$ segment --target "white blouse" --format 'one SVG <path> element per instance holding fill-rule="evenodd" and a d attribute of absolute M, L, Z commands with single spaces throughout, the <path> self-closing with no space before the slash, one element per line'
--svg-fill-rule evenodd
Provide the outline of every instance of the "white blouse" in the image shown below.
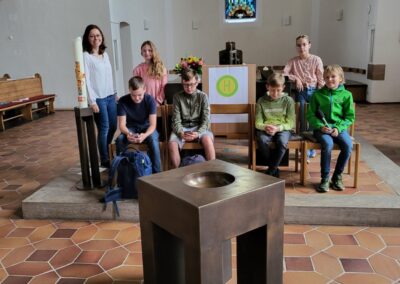
<path fill-rule="evenodd" d="M 86 84 L 88 95 L 88 99 L 89 105 L 96 103 L 96 99 L 100 98 L 101 99 L 111 95 L 115 94 L 115 90 L 113 84 L 112 69 L 108 55 L 105 51 L 102 57 L 98 57 L 89 53 L 85 51 L 83 54 L 85 67 L 85 72 Z"/>

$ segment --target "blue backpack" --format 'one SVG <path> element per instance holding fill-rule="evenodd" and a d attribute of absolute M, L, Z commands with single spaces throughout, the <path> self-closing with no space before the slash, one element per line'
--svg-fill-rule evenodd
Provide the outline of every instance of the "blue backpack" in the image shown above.
<path fill-rule="evenodd" d="M 199 154 L 196 154 L 192 156 L 186 156 L 182 159 L 181 164 L 180 166 L 182 167 L 198 163 L 205 162 L 206 160 L 203 156 Z"/>
<path fill-rule="evenodd" d="M 108 184 L 107 190 L 104 197 L 104 211 L 108 202 L 113 202 L 113 203 L 117 216 L 119 216 L 119 212 L 117 204 L 117 201 L 124 199 L 137 199 L 137 195 L 136 180 L 138 177 L 150 175 L 152 174 L 152 166 L 150 158 L 146 153 L 136 150 L 131 151 L 125 150 L 121 155 L 117 155 L 113 160 L 110 169 L 109 168 Z M 117 183 L 115 187 L 112 187 L 113 180 L 116 173 L 118 173 L 117 178 Z"/>

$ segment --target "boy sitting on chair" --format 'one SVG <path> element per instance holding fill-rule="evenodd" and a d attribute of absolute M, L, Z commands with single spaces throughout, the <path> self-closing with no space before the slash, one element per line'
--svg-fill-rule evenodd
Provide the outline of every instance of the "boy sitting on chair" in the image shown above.
<path fill-rule="evenodd" d="M 283 93 L 285 80 L 283 75 L 279 73 L 273 73 L 268 77 L 267 84 L 267 88 L 268 92 L 262 97 L 258 99 L 256 106 L 256 111 L 255 126 L 257 130 L 257 140 L 260 151 L 267 162 L 268 168 L 266 174 L 277 177 L 279 177 L 279 165 L 286 152 L 291 133 L 295 125 L 295 111 L 293 99 L 285 93 Z M 275 149 L 271 149 L 269 146 L 269 142 L 275 142 Z"/>
<path fill-rule="evenodd" d="M 182 83 L 184 91 L 174 95 L 173 102 L 172 131 L 169 142 L 169 151 L 172 168 L 176 168 L 179 167 L 181 159 L 179 150 L 183 147 L 185 141 L 192 142 L 197 141 L 202 144 L 205 152 L 206 160 L 211 160 L 215 159 L 215 151 L 213 141 L 213 133 L 209 130 L 210 120 L 210 108 L 207 95 L 203 92 L 197 89 L 199 78 L 197 73 L 193 70 L 189 69 L 184 69 L 181 74 Z"/>
<path fill-rule="evenodd" d="M 128 81 L 130 94 L 124 96 L 120 98 L 117 107 L 118 123 L 121 133 L 116 140 L 116 146 L 117 154 L 123 152 L 129 143 L 136 144 L 146 143 L 148 147 L 148 151 L 152 164 L 152 172 L 155 173 L 161 172 L 161 163 L 159 143 L 159 135 L 156 129 L 157 115 L 157 107 L 154 98 L 145 92 L 144 80 L 139 76 L 135 76 Z"/>
<path fill-rule="evenodd" d="M 334 190 L 343 191 L 345 187 L 342 180 L 342 173 L 352 153 L 353 142 L 347 130 L 354 122 L 355 116 L 352 93 L 346 90 L 344 86 L 344 73 L 342 68 L 338 65 L 329 65 L 324 70 L 325 87 L 315 92 L 311 99 L 309 107 L 307 111 L 307 119 L 314 130 L 313 135 L 321 145 L 321 182 L 316 191 L 323 193 L 329 191 L 330 181 L 329 177 L 330 173 L 331 155 L 334 144 L 338 145 L 340 149 L 340 153 L 337 159 L 335 169 L 332 176 L 331 185 Z"/>

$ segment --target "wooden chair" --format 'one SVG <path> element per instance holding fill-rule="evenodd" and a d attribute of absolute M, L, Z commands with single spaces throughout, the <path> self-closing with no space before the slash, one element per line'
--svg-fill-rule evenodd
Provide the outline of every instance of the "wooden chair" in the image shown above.
<path fill-rule="evenodd" d="M 165 107 L 166 106 L 162 105 L 157 107 L 157 130 L 159 134 L 159 138 L 160 152 L 161 160 L 163 167 L 164 171 L 167 167 L 168 160 L 166 158 L 166 152 L 168 151 L 167 146 L 168 140 L 166 134 L 166 112 Z M 146 143 L 139 144 L 128 144 L 128 149 L 134 149 L 142 151 L 148 151 L 148 147 Z M 116 145 L 117 144 L 113 143 L 109 145 L 109 154 L 110 162 L 115 157 L 116 153 Z"/>
<path fill-rule="evenodd" d="M 234 115 L 247 114 L 247 122 L 248 126 L 247 129 L 247 133 L 230 133 L 229 135 L 238 139 L 248 139 L 248 158 L 249 156 L 248 164 L 248 168 L 251 169 L 251 155 L 252 151 L 251 144 L 252 133 L 251 128 L 253 119 L 252 116 L 252 111 L 254 107 L 254 104 L 228 104 L 230 105 L 222 104 L 213 104 L 209 107 L 211 107 L 211 114 L 225 114 Z M 212 131 L 215 124 L 211 124 Z"/>
<path fill-rule="evenodd" d="M 348 162 L 348 168 L 347 172 L 350 176 L 351 172 L 352 158 L 353 153 L 355 154 L 354 169 L 354 180 L 353 184 L 354 188 L 358 187 L 359 162 L 360 161 L 361 145 L 359 142 L 355 141 L 354 136 L 355 127 L 354 123 L 349 127 L 348 131 L 353 141 L 353 150 Z M 320 144 L 313 135 L 312 133 L 305 133 L 304 135 L 306 139 L 304 143 L 304 150 L 302 156 L 302 160 L 308 159 L 306 154 L 308 149 L 322 149 Z M 303 179 L 303 184 L 305 184 L 308 173 L 308 168 L 307 163 L 305 163 Z M 336 144 L 334 144 L 333 150 L 340 150 L 339 146 Z M 307 112 L 308 104 L 305 104 L 304 114 L 308 113 Z M 355 103 L 354 106 L 355 109 Z"/>
<path fill-rule="evenodd" d="M 249 130 L 247 133 L 235 133 L 235 138 L 242 139 L 248 139 L 249 143 L 249 158 L 251 152 L 250 148 L 251 144 L 251 132 L 250 127 L 252 119 L 251 117 L 252 113 L 252 104 L 210 104 L 210 114 L 247 114 L 248 118 Z M 173 105 L 166 105 L 167 120 L 167 134 L 168 140 L 171 133 L 171 122 L 173 111 Z M 202 144 L 195 142 L 186 142 L 184 145 L 183 150 L 199 150 L 203 149 Z M 167 159 L 169 159 L 168 148 L 166 153 Z M 211 131 L 213 131 L 213 123 L 211 123 Z M 251 163 L 249 159 L 248 167 L 250 168 Z"/>
<path fill-rule="evenodd" d="M 303 150 L 304 144 L 304 139 L 299 135 L 300 131 L 300 104 L 296 102 L 295 107 L 295 118 L 296 116 L 295 125 L 295 135 L 292 135 L 288 143 L 288 150 L 293 149 L 295 150 L 295 172 L 298 172 L 299 168 L 298 165 L 300 162 L 300 180 L 301 184 L 304 184 L 304 176 L 305 160 L 304 158 L 300 159 L 299 153 L 305 151 Z M 253 105 L 252 116 L 252 122 L 251 127 L 252 131 L 251 161 L 252 162 L 251 167 L 252 170 L 256 170 L 257 166 L 256 158 L 256 152 L 258 147 L 257 145 L 257 141 L 255 125 L 256 107 L 257 106 Z M 275 143 L 270 141 L 269 145 L 271 148 L 275 148 Z"/>

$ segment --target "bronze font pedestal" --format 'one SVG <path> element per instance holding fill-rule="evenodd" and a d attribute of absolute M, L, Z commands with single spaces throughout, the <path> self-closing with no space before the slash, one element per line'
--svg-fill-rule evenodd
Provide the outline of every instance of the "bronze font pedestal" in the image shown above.
<path fill-rule="evenodd" d="M 160 283 L 225 283 L 231 276 L 230 239 L 237 237 L 237 274 L 238 284 L 267 283 L 271 284 L 282 283 L 283 259 L 284 181 L 219 160 L 215 160 L 139 178 L 138 183 L 140 219 L 145 284 Z"/>

